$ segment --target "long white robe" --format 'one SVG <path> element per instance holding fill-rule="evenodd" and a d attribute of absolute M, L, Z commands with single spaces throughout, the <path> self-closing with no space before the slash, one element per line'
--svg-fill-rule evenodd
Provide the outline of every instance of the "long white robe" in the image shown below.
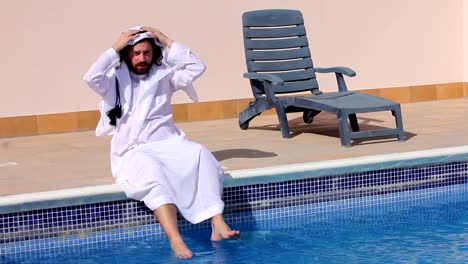
<path fill-rule="evenodd" d="M 153 65 L 148 75 L 140 80 L 133 80 L 125 63 L 120 63 L 118 54 L 112 49 L 107 50 L 93 65 L 83 78 L 93 90 L 104 98 L 100 103 L 101 118 L 96 129 L 97 136 L 108 134 L 113 135 L 111 143 L 111 166 L 113 176 L 129 198 L 143 201 L 148 208 L 155 210 L 162 205 L 170 203 L 175 204 L 183 216 L 192 223 L 197 223 L 223 212 L 224 204 L 221 199 L 223 184 L 223 171 L 218 162 L 204 146 L 189 140 L 181 130 L 176 127 L 172 119 L 171 98 L 173 93 L 178 90 L 184 90 L 194 102 L 198 100 L 192 82 L 204 72 L 205 66 L 201 60 L 192 53 L 190 49 L 175 41 L 171 47 L 163 50 L 164 59 L 161 66 Z M 119 82 L 123 115 L 117 122 L 117 126 L 110 126 L 106 112 L 114 107 L 116 95 L 115 82 L 116 77 Z"/>

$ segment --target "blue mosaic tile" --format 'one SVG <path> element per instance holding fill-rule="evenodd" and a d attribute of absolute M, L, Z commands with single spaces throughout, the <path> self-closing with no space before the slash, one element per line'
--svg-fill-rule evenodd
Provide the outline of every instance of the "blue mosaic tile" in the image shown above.
<path fill-rule="evenodd" d="M 468 183 L 468 162 L 457 162 L 455 163 L 439 164 L 422 167 L 401 168 L 336 175 L 317 178 L 312 177 L 298 180 L 241 186 L 228 187 L 224 189 L 225 213 L 226 220 L 231 223 L 243 223 L 261 219 L 286 218 L 298 214 L 333 211 L 364 205 L 374 197 L 381 195 L 389 195 L 388 201 L 393 200 L 392 195 L 397 193 L 426 190 L 424 197 L 432 195 L 431 190 L 446 186 L 454 186 Z M 0 254 L 41 250 L 83 243 L 100 243 L 104 241 L 151 235 L 164 235 L 152 213 L 142 202 L 131 200 L 115 201 L 22 212 L 10 213 L 0 215 Z M 193 225 L 179 217 L 180 229 L 184 231 L 202 230 L 210 227 L 209 222 Z M 409 194 L 405 199 L 420 199 Z M 302 207 L 300 212 L 293 208 Z"/>

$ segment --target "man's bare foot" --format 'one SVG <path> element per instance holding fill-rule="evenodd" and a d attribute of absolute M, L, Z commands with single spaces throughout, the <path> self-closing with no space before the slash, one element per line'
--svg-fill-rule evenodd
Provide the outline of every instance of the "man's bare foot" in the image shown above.
<path fill-rule="evenodd" d="M 193 257 L 193 254 L 191 250 L 186 246 L 185 242 L 181 239 L 175 239 L 172 241 L 170 241 L 171 247 L 174 252 L 175 256 L 178 258 L 188 259 Z"/>
<path fill-rule="evenodd" d="M 220 241 L 224 239 L 237 239 L 240 235 L 240 231 L 236 230 L 232 230 L 226 223 L 223 216 L 220 214 L 215 216 L 211 219 L 212 230 L 211 240 L 214 241 Z"/>

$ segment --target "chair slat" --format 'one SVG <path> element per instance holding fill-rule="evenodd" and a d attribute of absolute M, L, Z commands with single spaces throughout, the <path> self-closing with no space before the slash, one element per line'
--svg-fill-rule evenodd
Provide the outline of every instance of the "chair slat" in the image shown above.
<path fill-rule="evenodd" d="M 246 49 L 281 49 L 299 47 L 303 47 L 308 46 L 308 41 L 306 36 L 302 36 L 297 38 L 277 39 L 244 39 L 244 45 Z"/>
<path fill-rule="evenodd" d="M 316 75 L 314 69 L 307 69 L 305 70 L 296 71 L 288 72 L 276 72 L 275 74 L 283 80 L 286 81 L 294 81 L 303 80 L 312 79 L 316 78 Z"/>
<path fill-rule="evenodd" d="M 298 26 L 278 28 L 253 28 L 245 27 L 244 30 L 244 37 L 249 38 L 276 38 L 285 37 L 302 36 L 306 35 L 306 31 L 304 25 L 298 25 Z"/>
<path fill-rule="evenodd" d="M 284 83 L 284 85 L 280 90 L 276 90 L 275 93 L 281 93 L 279 94 L 285 93 L 289 93 L 305 91 L 309 91 L 313 89 L 318 89 L 318 83 L 316 79 L 310 79 L 312 80 L 294 82 L 290 82 Z"/>
<path fill-rule="evenodd" d="M 263 72 L 284 71 L 300 69 L 313 68 L 312 60 L 309 58 L 304 59 L 291 61 L 284 61 L 262 62 L 255 62 L 253 61 L 247 62 L 249 72 Z"/>
<path fill-rule="evenodd" d="M 311 56 L 310 51 L 308 47 L 304 47 L 302 48 L 298 48 L 286 50 L 249 50 L 246 52 L 246 56 L 247 60 L 279 60 L 290 59 L 310 57 Z"/>
<path fill-rule="evenodd" d="M 296 10 L 286 10 L 267 10 L 253 11 L 244 13 L 242 18 L 243 22 L 243 26 L 249 27 L 250 26 L 260 27 L 264 26 L 268 26 L 272 27 L 277 26 L 282 26 L 303 24 L 304 23 L 302 15 L 300 11 Z"/>

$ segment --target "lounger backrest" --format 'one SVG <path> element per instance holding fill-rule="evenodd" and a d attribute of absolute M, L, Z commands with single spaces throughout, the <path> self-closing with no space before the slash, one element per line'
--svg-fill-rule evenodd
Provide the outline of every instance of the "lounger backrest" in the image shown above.
<path fill-rule="evenodd" d="M 275 90 L 275 93 L 286 93 L 308 91 L 318 89 L 318 85 L 314 69 L 305 29 L 303 17 L 300 11 L 294 10 L 261 10 L 248 12 L 243 14 L 243 29 L 245 53 L 246 61 L 248 72 L 261 73 L 271 73 L 276 75 L 283 79 L 285 83 L 281 90 Z"/>

